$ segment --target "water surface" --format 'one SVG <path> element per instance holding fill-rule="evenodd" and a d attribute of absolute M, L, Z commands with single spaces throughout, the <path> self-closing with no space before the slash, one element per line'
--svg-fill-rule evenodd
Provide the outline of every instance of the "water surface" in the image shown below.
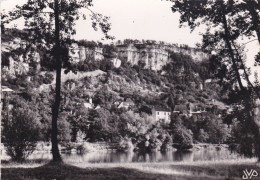
<path fill-rule="evenodd" d="M 65 162 L 75 162 L 98 163 L 120 163 L 143 162 L 172 162 L 176 161 L 181 162 L 204 161 L 219 160 L 236 159 L 240 156 L 225 149 L 219 150 L 215 150 L 201 149 L 203 150 L 182 152 L 176 151 L 169 151 L 164 153 L 160 152 L 145 153 L 129 152 L 126 153 L 110 151 L 101 151 L 91 152 L 84 154 L 75 154 L 77 153 L 69 154 L 62 154 L 62 157 Z M 48 152 L 38 152 L 30 155 L 29 159 L 51 159 L 52 155 Z"/>

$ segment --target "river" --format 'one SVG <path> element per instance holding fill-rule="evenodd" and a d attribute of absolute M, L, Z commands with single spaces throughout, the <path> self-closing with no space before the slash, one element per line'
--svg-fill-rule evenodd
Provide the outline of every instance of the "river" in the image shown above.
<path fill-rule="evenodd" d="M 236 153 L 232 153 L 226 149 L 217 150 L 213 149 L 200 149 L 202 150 L 190 151 L 181 152 L 179 151 L 169 151 L 164 153 L 160 152 L 144 153 L 131 152 L 127 152 L 121 153 L 123 152 L 107 151 L 98 151 L 81 154 L 71 153 L 73 154 L 62 154 L 62 157 L 65 162 L 72 162 L 101 163 L 120 163 L 143 162 L 172 162 L 176 161 L 180 162 L 209 161 L 235 159 L 240 158 Z M 48 160 L 52 158 L 51 152 L 37 152 L 30 155 L 27 159 L 37 159 Z M 0 159 L 9 159 L 7 155 L 2 154 Z"/>

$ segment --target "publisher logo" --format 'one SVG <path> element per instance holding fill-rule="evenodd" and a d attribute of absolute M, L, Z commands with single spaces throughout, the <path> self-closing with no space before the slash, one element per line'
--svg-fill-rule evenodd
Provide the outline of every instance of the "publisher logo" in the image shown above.
<path fill-rule="evenodd" d="M 243 169 L 243 174 L 242 179 L 252 179 L 254 177 L 258 177 L 258 172 L 256 170 L 252 169 L 249 170 L 245 169 L 244 171 Z"/>

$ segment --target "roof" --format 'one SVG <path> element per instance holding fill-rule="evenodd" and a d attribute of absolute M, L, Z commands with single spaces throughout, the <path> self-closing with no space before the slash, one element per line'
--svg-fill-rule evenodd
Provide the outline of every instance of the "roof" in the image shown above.
<path fill-rule="evenodd" d="M 2 86 L 2 88 L 1 88 L 3 92 L 12 92 L 14 91 L 6 86 Z"/>
<path fill-rule="evenodd" d="M 156 106 L 158 107 L 154 107 L 154 110 L 157 111 L 171 112 L 172 111 L 168 108 L 162 107 Z"/>

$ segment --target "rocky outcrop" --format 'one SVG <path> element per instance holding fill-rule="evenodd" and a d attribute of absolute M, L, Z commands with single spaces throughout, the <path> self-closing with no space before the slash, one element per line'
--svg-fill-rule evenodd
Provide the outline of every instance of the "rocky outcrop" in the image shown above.
<path fill-rule="evenodd" d="M 208 59 L 209 58 L 209 54 L 205 53 L 200 50 L 195 48 L 185 47 L 180 47 L 176 45 L 165 45 L 162 47 L 166 50 L 167 50 L 177 53 L 181 53 L 185 55 L 190 55 L 193 59 L 195 62 L 199 62 L 205 59 Z"/>
<path fill-rule="evenodd" d="M 209 58 L 209 55 L 199 50 L 194 48 L 184 47 L 180 47 L 176 45 L 156 44 L 151 45 L 143 44 L 131 44 L 127 45 L 125 44 L 116 46 L 116 57 L 111 60 L 113 64 L 116 68 L 120 67 L 122 60 L 125 60 L 133 65 L 138 65 L 140 62 L 140 65 L 147 69 L 151 69 L 157 71 L 162 69 L 169 61 L 169 52 L 171 51 L 176 53 L 180 53 L 191 56 L 195 62 L 198 62 Z M 8 64 L 5 68 L 9 71 L 11 75 L 26 74 L 29 70 L 29 65 L 31 66 L 33 63 L 33 69 L 40 70 L 40 62 L 41 58 L 39 53 L 36 51 L 29 51 L 25 53 L 18 52 L 26 48 L 26 42 L 18 38 L 14 38 L 9 42 L 2 42 L 2 52 L 10 53 L 7 58 Z M 71 58 L 71 62 L 75 63 L 91 61 L 98 61 L 104 59 L 103 49 L 99 47 L 88 47 L 81 45 L 77 43 L 73 43 L 69 49 L 69 55 Z M 17 52 L 13 53 L 15 49 Z"/>
<path fill-rule="evenodd" d="M 145 63 L 145 68 L 155 70 L 161 70 L 163 66 L 167 64 L 168 63 L 169 55 L 167 51 L 163 49 L 152 46 L 148 47 L 149 46 L 140 46 L 132 44 L 128 45 L 123 45 L 117 46 L 118 50 L 118 57 L 121 59 L 125 59 L 133 65 L 137 65 L 140 61 L 141 62 Z"/>
<path fill-rule="evenodd" d="M 72 57 L 72 61 L 73 63 L 77 63 L 83 61 L 97 60 L 101 60 L 104 59 L 103 53 L 103 49 L 99 47 L 90 48 L 82 46 L 80 46 L 76 43 L 73 43 L 70 48 L 69 52 L 69 56 Z"/>
<path fill-rule="evenodd" d="M 23 74 L 27 74 L 29 71 L 30 67 L 29 65 L 34 66 L 31 68 L 33 68 L 37 71 L 41 70 L 40 69 L 40 65 L 41 57 L 38 51 L 32 51 L 28 50 L 27 52 L 20 52 L 24 50 L 26 46 L 26 42 L 22 40 L 19 38 L 14 38 L 12 41 L 8 42 L 3 42 L 2 45 L 2 58 L 8 59 L 7 60 L 6 64 L 3 65 L 3 69 L 5 73 L 6 72 L 11 76 L 15 76 Z M 8 57 L 3 57 L 3 56 L 7 56 Z"/>
<path fill-rule="evenodd" d="M 130 44 L 128 45 L 119 45 L 117 46 L 118 50 L 118 56 L 120 59 L 124 59 L 131 63 L 133 65 L 135 65 L 139 63 L 139 62 L 143 62 L 145 64 L 145 68 L 155 70 L 157 71 L 163 69 L 161 68 L 169 62 L 169 53 L 167 52 L 171 51 L 176 53 L 180 53 L 191 56 L 195 62 L 199 62 L 205 59 L 209 59 L 209 55 L 197 49 L 193 48 L 185 48 L 179 47 L 175 45 L 154 45 L 134 44 Z"/>

